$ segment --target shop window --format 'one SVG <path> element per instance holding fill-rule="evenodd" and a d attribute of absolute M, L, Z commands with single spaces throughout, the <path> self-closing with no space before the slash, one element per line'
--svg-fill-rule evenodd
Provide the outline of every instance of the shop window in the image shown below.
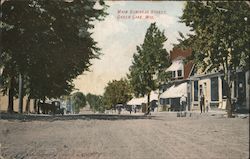
<path fill-rule="evenodd" d="M 164 99 L 162 98 L 160 98 L 160 104 L 163 105 L 164 105 Z"/>
<path fill-rule="evenodd" d="M 218 84 L 218 77 L 214 77 L 212 78 L 211 79 L 211 101 L 218 101 L 219 99 Z"/>
<path fill-rule="evenodd" d="M 169 100 L 171 99 L 167 98 L 165 101 L 165 104 L 170 104 Z"/>
<path fill-rule="evenodd" d="M 165 99 L 167 98 L 160 98 L 160 104 L 163 105 L 169 104 L 169 98 Z"/>

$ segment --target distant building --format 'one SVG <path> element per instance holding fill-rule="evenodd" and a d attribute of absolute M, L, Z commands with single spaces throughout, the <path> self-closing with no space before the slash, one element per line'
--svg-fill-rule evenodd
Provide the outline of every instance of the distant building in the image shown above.
<path fill-rule="evenodd" d="M 145 97 L 141 97 L 137 98 L 135 97 L 131 99 L 131 100 L 127 102 L 127 105 L 132 107 L 133 109 L 137 109 L 137 112 L 145 112 L 144 108 L 147 102 L 148 102 L 147 97 L 147 95 L 143 96 Z M 159 95 L 158 91 L 151 91 L 150 96 L 150 104 L 152 109 L 155 109 L 158 105 L 157 106 L 158 101 L 158 97 Z"/>

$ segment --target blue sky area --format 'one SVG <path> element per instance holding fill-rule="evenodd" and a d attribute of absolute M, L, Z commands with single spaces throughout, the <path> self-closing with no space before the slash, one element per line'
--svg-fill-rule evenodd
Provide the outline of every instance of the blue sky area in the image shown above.
<path fill-rule="evenodd" d="M 102 48 L 102 55 L 99 60 L 96 59 L 92 61 L 93 64 L 90 68 L 91 72 L 86 72 L 78 77 L 74 82 L 77 89 L 84 93 L 91 93 L 101 95 L 104 93 L 104 89 L 108 82 L 115 79 L 118 80 L 123 77 L 126 77 L 129 67 L 132 63 L 133 55 L 136 51 L 136 46 L 142 44 L 147 29 L 152 22 L 156 22 L 156 24 L 161 30 L 165 30 L 165 34 L 168 39 L 164 46 L 169 52 L 173 47 L 172 43 L 177 43 L 177 38 L 179 38 L 178 31 L 185 33 L 189 33 L 189 29 L 183 24 L 178 22 L 185 4 L 185 1 L 154 1 L 156 2 L 148 1 L 106 1 L 106 4 L 110 7 L 107 9 L 108 15 L 104 21 L 94 23 L 96 27 L 90 31 L 94 33 L 92 37 L 98 42 L 98 47 Z M 118 18 L 118 16 L 130 16 L 130 19 L 126 18 Z M 128 13 L 117 13 L 120 9 Z M 143 11 L 143 13 L 133 14 L 137 11 Z M 150 17 L 149 19 L 145 19 L 146 15 Z M 137 19 L 140 15 L 143 19 Z M 152 10 L 158 13 L 151 13 Z M 101 7 L 96 4 L 96 8 Z M 130 13 L 131 10 L 134 13 Z M 138 17 L 135 19 L 132 17 Z"/>

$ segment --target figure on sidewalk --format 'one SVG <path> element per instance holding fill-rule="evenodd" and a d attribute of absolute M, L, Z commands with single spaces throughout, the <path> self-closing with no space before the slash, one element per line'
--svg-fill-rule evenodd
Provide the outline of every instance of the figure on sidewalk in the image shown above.
<path fill-rule="evenodd" d="M 183 94 L 182 97 L 180 99 L 180 115 L 182 118 L 182 111 L 184 111 L 185 113 L 184 114 L 186 115 L 186 98 Z"/>
<path fill-rule="evenodd" d="M 204 96 L 203 92 L 201 92 L 200 97 L 200 106 L 201 114 L 203 112 L 204 102 Z"/>
<path fill-rule="evenodd" d="M 136 106 L 134 106 L 134 113 L 136 113 Z"/>
<path fill-rule="evenodd" d="M 206 101 L 206 105 L 205 103 L 206 107 L 206 112 L 208 113 L 209 108 L 209 104 L 207 99 Z"/>

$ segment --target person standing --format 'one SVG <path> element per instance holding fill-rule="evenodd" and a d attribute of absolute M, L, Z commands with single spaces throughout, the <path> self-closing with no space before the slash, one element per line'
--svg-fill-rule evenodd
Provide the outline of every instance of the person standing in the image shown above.
<path fill-rule="evenodd" d="M 200 100 L 200 108 L 202 114 L 204 103 L 204 95 L 201 91 Z"/>
<path fill-rule="evenodd" d="M 207 114 L 209 109 L 209 104 L 207 99 L 206 102 L 206 107 L 205 105 L 206 109 Z"/>
<path fill-rule="evenodd" d="M 182 117 L 182 110 L 186 111 L 186 98 L 183 94 L 182 97 L 180 99 L 180 110 L 181 114 L 180 114 Z"/>

